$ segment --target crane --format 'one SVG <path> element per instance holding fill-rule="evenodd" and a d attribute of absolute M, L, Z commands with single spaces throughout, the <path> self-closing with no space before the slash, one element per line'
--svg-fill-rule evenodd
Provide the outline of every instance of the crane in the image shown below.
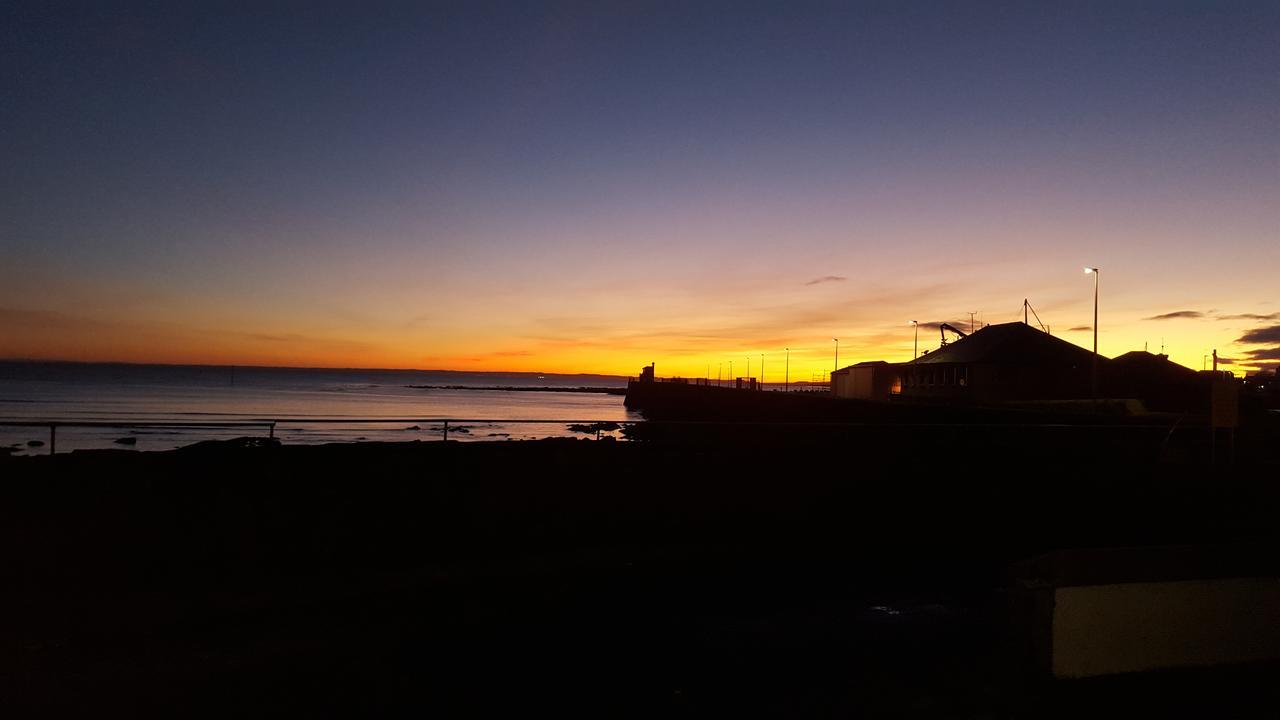
<path fill-rule="evenodd" d="M 939 326 L 941 338 L 940 347 L 945 347 L 948 343 L 946 336 L 946 331 L 950 330 L 960 338 L 968 337 L 966 333 L 947 323 L 943 322 Z"/>

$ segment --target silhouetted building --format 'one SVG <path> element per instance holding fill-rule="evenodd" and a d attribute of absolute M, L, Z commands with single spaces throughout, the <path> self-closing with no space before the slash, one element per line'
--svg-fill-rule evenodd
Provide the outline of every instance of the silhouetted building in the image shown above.
<path fill-rule="evenodd" d="M 1191 369 L 1170 361 L 1167 355 L 1150 353 L 1145 351 L 1131 351 L 1115 358 L 1106 363 L 1102 379 L 1102 392 L 1105 397 L 1139 399 L 1148 410 L 1179 412 L 1204 412 L 1208 405 L 1208 379 Z"/>
<path fill-rule="evenodd" d="M 832 372 L 831 389 L 835 397 L 885 401 L 894 400 L 983 404 L 1088 399 L 1093 397 L 1092 377 L 1094 357 L 1092 352 L 1026 324 L 1017 322 L 989 326 L 909 362 L 895 364 L 879 361 L 858 363 Z M 1209 373 L 1201 373 L 1169 361 L 1168 357 L 1135 350 L 1113 359 L 1098 356 L 1098 393 L 1100 398 L 1139 400 L 1148 411 L 1206 413 L 1209 401 Z"/>
<path fill-rule="evenodd" d="M 1092 396 L 1091 374 L 1094 357 L 1092 352 L 1023 323 L 1014 322 L 987 326 L 940 349 L 898 366 L 901 376 L 899 395 L 904 399 L 941 400 L 987 403 L 1027 400 L 1085 399 Z M 1100 368 L 1108 362 L 1105 358 L 1099 358 Z"/>
<path fill-rule="evenodd" d="M 900 366 L 883 361 L 865 361 L 834 371 L 831 375 L 831 392 L 836 397 L 886 401 L 900 388 Z"/>
<path fill-rule="evenodd" d="M 1245 377 L 1242 383 L 1242 393 L 1244 397 L 1249 399 L 1251 403 L 1263 408 L 1280 409 L 1280 372 L 1273 370 L 1260 370 Z"/>

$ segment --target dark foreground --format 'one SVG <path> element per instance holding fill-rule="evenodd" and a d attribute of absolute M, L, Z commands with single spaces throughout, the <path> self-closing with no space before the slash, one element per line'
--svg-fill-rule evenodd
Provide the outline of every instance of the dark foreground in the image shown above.
<path fill-rule="evenodd" d="M 1084 712 L 1272 717 L 1280 698 L 1273 666 L 1252 666 L 1053 683 L 1033 673 L 1019 653 L 1007 582 L 1009 564 L 1059 547 L 1274 541 L 1280 499 L 1275 458 L 1263 452 L 1215 473 L 1183 457 L 1173 464 L 1158 439 L 1005 430 L 962 433 L 916 428 L 869 433 L 860 439 L 755 437 L 749 441 L 620 443 L 566 440 L 475 444 L 425 443 L 282 447 L 210 444 L 167 453 L 98 452 L 34 458 L 0 458 L 0 584 L 4 589 L 0 679 L 9 714 L 388 715 L 580 714 L 645 717 L 738 714 L 819 717 L 1075 717 Z"/>

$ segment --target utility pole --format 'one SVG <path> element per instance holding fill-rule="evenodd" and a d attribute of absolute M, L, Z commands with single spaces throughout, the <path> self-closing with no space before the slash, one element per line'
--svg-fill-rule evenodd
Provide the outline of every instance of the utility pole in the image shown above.
<path fill-rule="evenodd" d="M 759 388 L 762 392 L 764 390 L 764 386 L 765 372 L 764 365 L 765 357 L 764 353 L 761 353 L 760 370 L 760 379 Z"/>
<path fill-rule="evenodd" d="M 971 311 L 967 314 L 970 314 L 970 334 L 972 334 L 974 329 L 974 316 L 976 315 L 976 311 Z"/>
<path fill-rule="evenodd" d="M 784 382 L 784 393 L 789 391 L 789 347 L 785 348 L 786 352 L 786 362 Z"/>
<path fill-rule="evenodd" d="M 1098 398 L 1098 351 L 1097 347 L 1098 327 L 1098 299 L 1099 271 L 1097 267 L 1085 268 L 1085 272 L 1094 276 L 1094 306 L 1093 331 L 1093 354 L 1091 378 L 1092 394 L 1096 410 L 1096 405 Z"/>

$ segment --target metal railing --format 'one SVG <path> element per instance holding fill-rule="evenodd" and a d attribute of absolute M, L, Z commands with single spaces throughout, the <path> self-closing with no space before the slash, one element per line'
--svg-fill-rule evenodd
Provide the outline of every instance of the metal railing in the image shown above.
<path fill-rule="evenodd" d="M 791 381 L 762 380 L 758 377 L 744 376 L 737 378 L 713 378 L 673 376 L 646 378 L 636 376 L 627 378 L 630 382 L 639 383 L 672 384 L 716 388 L 731 390 L 750 390 L 760 392 L 785 392 L 795 394 L 808 393 L 813 394 L 830 392 L 830 384 L 826 381 L 803 380 Z M 744 380 L 740 388 L 736 383 L 737 379 Z M 751 381 L 755 382 L 755 387 L 748 387 Z"/>
<path fill-rule="evenodd" d="M 0 427 L 47 427 L 50 433 L 49 454 L 55 454 L 57 428 L 186 429 L 225 429 L 241 427 L 266 428 L 268 437 L 274 439 L 278 425 L 298 425 L 319 424 L 342 425 L 395 424 L 439 424 L 443 441 L 448 441 L 451 422 L 456 432 L 468 424 L 505 425 L 567 425 L 598 426 L 594 433 L 597 440 L 610 424 L 621 428 L 638 425 L 671 426 L 706 426 L 818 428 L 837 427 L 851 429 L 892 427 L 902 429 L 957 428 L 977 429 L 1022 428 L 1106 428 L 1112 430 L 1166 429 L 1171 436 L 1180 424 L 1133 424 L 1100 426 L 1065 423 L 967 423 L 853 422 L 833 420 L 810 421 L 802 420 L 619 420 L 475 418 L 406 417 L 398 418 L 327 418 L 301 417 L 297 418 L 251 419 L 232 421 L 116 421 L 36 420 L 0 420 Z"/>
<path fill-rule="evenodd" d="M 451 422 L 456 429 L 466 424 L 508 425 L 512 424 L 619 425 L 633 424 L 640 421 L 560 419 L 493 419 L 471 418 L 424 418 L 418 417 L 396 418 L 324 418 L 304 417 L 299 418 L 253 419 L 234 421 L 117 421 L 35 420 L 0 420 L 0 427 L 30 427 L 49 428 L 49 454 L 56 454 L 57 428 L 182 429 L 228 429 L 242 427 L 268 428 L 268 437 L 274 440 L 277 424 L 321 424 L 348 425 L 426 423 L 441 423 L 442 439 L 448 441 Z M 597 428 L 595 436 L 599 439 L 601 430 Z"/>
<path fill-rule="evenodd" d="M 270 437 L 274 439 L 275 421 L 260 420 L 240 421 L 194 421 L 190 422 L 176 421 L 55 421 L 28 420 L 30 421 L 0 421 L 0 427 L 47 427 L 50 433 L 49 454 L 55 454 L 57 430 L 60 427 L 85 427 L 134 429 L 139 428 L 162 429 L 211 429 L 241 427 L 268 427 Z"/>

